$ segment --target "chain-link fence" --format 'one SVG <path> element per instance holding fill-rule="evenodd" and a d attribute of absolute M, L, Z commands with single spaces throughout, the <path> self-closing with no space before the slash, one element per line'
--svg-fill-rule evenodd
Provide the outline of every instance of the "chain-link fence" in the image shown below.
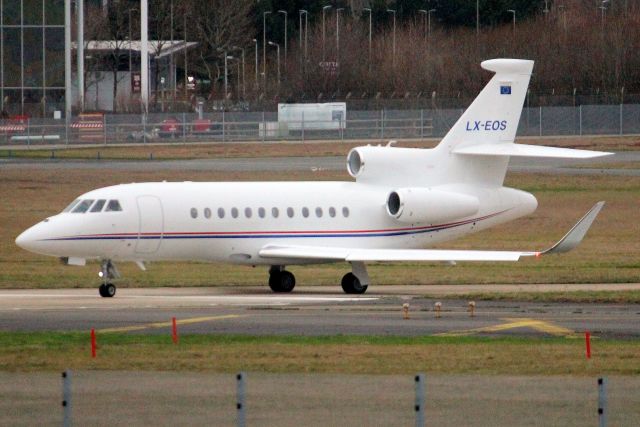
<path fill-rule="evenodd" d="M 332 141 L 359 140 L 419 139 L 444 136 L 462 113 L 464 109 L 421 109 L 417 110 L 378 110 L 348 111 L 345 119 L 322 121 L 279 122 L 277 112 L 218 112 L 198 114 L 192 113 L 133 115 L 89 115 L 77 117 L 67 123 L 63 120 L 45 119 L 0 120 L 0 144 L 11 146 L 53 144 L 99 144 L 165 142 L 301 141 L 324 140 Z M 640 104 L 622 104 L 618 105 L 585 105 L 574 107 L 546 107 L 524 108 L 518 128 L 518 136 L 571 136 L 594 135 L 624 135 L 640 133 Z"/>

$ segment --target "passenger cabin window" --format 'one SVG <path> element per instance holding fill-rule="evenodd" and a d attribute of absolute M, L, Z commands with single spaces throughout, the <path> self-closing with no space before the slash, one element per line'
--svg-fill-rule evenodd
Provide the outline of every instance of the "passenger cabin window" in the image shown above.
<path fill-rule="evenodd" d="M 332 218 L 336 216 L 336 211 L 334 207 L 330 207 L 329 210 L 329 214 L 331 218 L 332 216 Z"/>
<path fill-rule="evenodd" d="M 87 200 L 82 200 L 72 211 L 72 213 L 86 213 L 92 204 L 94 200 L 92 199 L 85 199 Z"/>
<path fill-rule="evenodd" d="M 302 213 L 303 217 L 307 218 L 309 215 L 309 209 L 307 207 L 303 207 L 302 209 Z"/>
<path fill-rule="evenodd" d="M 118 200 L 109 200 L 106 207 L 105 212 L 118 212 L 122 211 L 122 208 Z"/>
<path fill-rule="evenodd" d="M 343 207 L 342 210 L 343 216 L 345 217 L 349 217 L 349 209 L 347 207 Z"/>
<path fill-rule="evenodd" d="M 91 213 L 101 212 L 106 202 L 106 200 L 104 199 L 99 199 L 101 200 L 97 200 L 90 210 Z"/>
<path fill-rule="evenodd" d="M 198 214 L 198 212 L 196 208 L 191 208 L 190 213 L 190 214 L 193 219 L 197 218 Z"/>
<path fill-rule="evenodd" d="M 321 207 L 317 207 L 315 211 L 317 217 L 320 218 L 323 216 L 323 211 Z"/>
<path fill-rule="evenodd" d="M 225 210 L 223 208 L 219 208 L 217 212 L 218 213 L 218 217 L 221 219 L 225 217 Z"/>
<path fill-rule="evenodd" d="M 76 199 L 65 208 L 62 212 L 65 213 L 70 212 L 80 201 L 80 199 Z"/>
<path fill-rule="evenodd" d="M 233 218 L 237 218 L 238 216 L 238 209 L 234 207 L 234 208 L 231 209 L 231 214 Z"/>
<path fill-rule="evenodd" d="M 262 207 L 261 206 L 258 210 L 258 215 L 260 218 L 264 218 L 265 216 L 265 209 Z"/>
<path fill-rule="evenodd" d="M 294 209 L 290 207 L 288 208 L 287 209 L 287 214 L 289 218 L 292 218 L 294 215 Z"/>
<path fill-rule="evenodd" d="M 245 216 L 247 218 L 251 218 L 252 216 L 252 209 L 250 208 L 245 208 L 245 212 L 244 210 Z"/>
<path fill-rule="evenodd" d="M 274 207 L 272 209 L 272 215 L 274 218 L 278 218 L 279 214 L 279 212 L 278 208 Z"/>
<path fill-rule="evenodd" d="M 204 214 L 205 218 L 209 219 L 211 216 L 211 210 L 209 208 L 205 208 L 204 210 Z"/>

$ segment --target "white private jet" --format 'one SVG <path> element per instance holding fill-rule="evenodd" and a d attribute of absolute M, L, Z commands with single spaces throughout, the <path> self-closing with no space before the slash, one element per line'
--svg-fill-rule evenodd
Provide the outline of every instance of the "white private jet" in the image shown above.
<path fill-rule="evenodd" d="M 352 271 L 343 276 L 342 287 L 346 293 L 364 294 L 370 282 L 364 263 L 379 261 L 516 261 L 521 257 L 569 251 L 580 242 L 603 205 L 600 201 L 556 245 L 545 251 L 491 251 L 423 249 L 430 246 L 531 214 L 538 207 L 534 195 L 502 186 L 510 156 L 573 158 L 592 158 L 612 153 L 517 144 L 514 140 L 533 67 L 533 60 L 495 59 L 482 62 L 482 68 L 495 72 L 494 76 L 435 149 L 396 148 L 391 145 L 356 147 L 347 156 L 347 169 L 356 182 L 167 182 L 126 184 L 102 188 L 83 194 L 59 214 L 48 218 L 25 231 L 15 240 L 18 245 L 32 252 L 59 257 L 69 265 L 85 265 L 87 259 L 101 260 L 101 297 L 113 297 L 117 290 L 111 280 L 119 277 L 114 261 L 133 261 L 143 270 L 145 261 L 194 260 L 270 266 L 269 285 L 274 292 L 290 292 L 295 286 L 295 276 L 285 269 L 285 265 L 337 262 L 350 262 Z"/>

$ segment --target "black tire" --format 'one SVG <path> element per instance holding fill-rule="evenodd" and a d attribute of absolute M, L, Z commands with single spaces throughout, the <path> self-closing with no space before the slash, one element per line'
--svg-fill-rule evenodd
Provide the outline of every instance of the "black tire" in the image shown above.
<path fill-rule="evenodd" d="M 344 292 L 348 294 L 364 294 L 369 286 L 367 285 L 362 285 L 357 277 L 352 273 L 348 273 L 343 276 L 341 283 Z"/>
<path fill-rule="evenodd" d="M 116 286 L 111 283 L 107 283 L 105 289 L 105 297 L 110 297 L 108 298 L 115 296 L 116 292 Z"/>
<path fill-rule="evenodd" d="M 282 271 L 278 272 L 274 272 L 270 274 L 269 285 L 272 290 L 277 293 L 287 293 L 291 292 L 294 288 L 296 283 L 295 280 L 295 276 L 291 273 L 287 271 Z"/>
<path fill-rule="evenodd" d="M 106 287 L 105 284 L 101 284 L 99 288 L 99 295 L 102 297 L 107 297 L 106 291 Z"/>

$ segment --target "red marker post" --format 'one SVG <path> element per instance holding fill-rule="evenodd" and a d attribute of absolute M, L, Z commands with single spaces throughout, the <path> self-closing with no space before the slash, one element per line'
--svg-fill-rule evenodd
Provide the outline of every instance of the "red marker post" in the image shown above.
<path fill-rule="evenodd" d="M 590 332 L 586 331 L 585 334 L 586 355 L 586 358 L 589 359 L 591 358 L 591 351 L 590 336 Z"/>
<path fill-rule="evenodd" d="M 95 330 L 93 327 L 91 330 L 91 352 L 92 358 L 96 358 L 96 337 Z"/>
<path fill-rule="evenodd" d="M 177 344 L 178 342 L 177 326 L 176 319 L 174 316 L 172 319 L 172 339 L 174 344 Z"/>

